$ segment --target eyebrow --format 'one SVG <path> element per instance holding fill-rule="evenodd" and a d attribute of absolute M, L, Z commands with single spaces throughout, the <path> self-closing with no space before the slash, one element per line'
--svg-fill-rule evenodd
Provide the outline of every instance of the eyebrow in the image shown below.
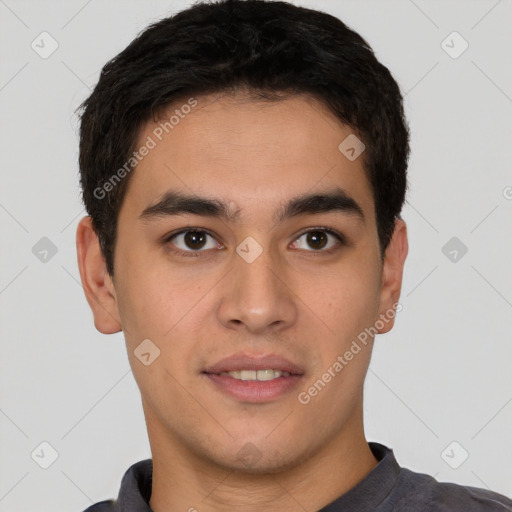
<path fill-rule="evenodd" d="M 240 210 L 234 210 L 230 207 L 228 202 L 213 198 L 208 198 L 176 191 L 169 191 L 155 204 L 144 209 L 139 218 L 145 221 L 160 217 L 175 216 L 183 214 L 189 214 L 222 219 L 228 222 L 236 223 L 240 216 Z M 290 199 L 276 211 L 273 217 L 274 221 L 280 223 L 293 217 L 333 212 L 337 212 L 358 218 L 364 223 L 365 219 L 362 207 L 343 188 L 337 187 L 332 190 L 319 193 L 307 193 Z"/>

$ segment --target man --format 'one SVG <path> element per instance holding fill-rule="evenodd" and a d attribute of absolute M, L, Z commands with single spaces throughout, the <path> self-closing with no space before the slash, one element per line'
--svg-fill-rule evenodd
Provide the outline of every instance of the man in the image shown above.
<path fill-rule="evenodd" d="M 98 85 L 82 107 L 80 165 L 84 202 L 89 214 L 77 227 L 77 249 L 81 278 L 97 329 L 106 334 L 124 331 L 132 371 L 140 389 L 153 459 L 136 463 L 125 473 L 117 501 L 105 501 L 89 508 L 88 512 L 125 511 L 370 511 L 413 510 L 512 511 L 512 501 L 491 491 L 445 483 L 400 467 L 389 447 L 366 441 L 363 424 L 363 386 L 376 334 L 390 331 L 398 308 L 404 263 L 408 249 L 406 225 L 399 215 L 405 198 L 409 139 L 399 88 L 387 69 L 379 63 L 365 41 L 333 16 L 281 2 L 230 0 L 196 5 L 151 26 L 103 68 Z"/>

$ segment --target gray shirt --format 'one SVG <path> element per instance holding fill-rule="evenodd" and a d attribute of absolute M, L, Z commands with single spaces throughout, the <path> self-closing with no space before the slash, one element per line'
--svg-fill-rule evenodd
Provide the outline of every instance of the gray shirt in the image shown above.
<path fill-rule="evenodd" d="M 378 461 L 377 465 L 366 477 L 350 490 L 322 509 L 318 512 L 441 512 L 450 511 L 473 512 L 512 512 L 512 500 L 500 494 L 484 489 L 437 481 L 431 476 L 400 467 L 395 458 L 392 450 L 379 443 L 369 442 L 369 446 Z M 117 500 L 104 501 L 91 506 L 85 512 L 153 512 L 148 504 L 151 494 L 152 460 L 148 459 L 136 463 L 129 468 L 123 477 L 119 494 Z"/>

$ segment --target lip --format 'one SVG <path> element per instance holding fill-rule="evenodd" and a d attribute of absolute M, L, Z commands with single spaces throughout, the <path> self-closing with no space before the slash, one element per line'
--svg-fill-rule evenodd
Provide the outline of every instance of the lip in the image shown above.
<path fill-rule="evenodd" d="M 300 366 L 277 354 L 272 354 L 261 356 L 245 354 L 235 354 L 220 360 L 214 364 L 206 367 L 202 373 L 213 374 L 219 374 L 223 372 L 246 370 L 256 370 L 271 369 L 278 370 L 289 373 L 296 376 L 300 376 L 304 374 L 304 370 Z"/>
<path fill-rule="evenodd" d="M 287 377 L 282 376 L 269 381 L 245 381 L 239 380 L 227 375 L 209 374 L 205 374 L 206 377 L 217 389 L 231 397 L 243 402 L 259 403 L 268 402 L 275 400 L 290 392 L 290 391 L 298 386 L 303 377 L 298 375 L 291 375 Z"/>
<path fill-rule="evenodd" d="M 303 380 L 304 370 L 298 365 L 276 354 L 257 356 L 245 354 L 236 354 L 220 360 L 216 363 L 205 368 L 202 373 L 218 390 L 231 397 L 243 402 L 260 403 L 272 401 L 288 393 L 298 385 Z M 290 373 L 290 376 L 282 376 L 269 381 L 245 381 L 234 378 L 228 375 L 219 375 L 223 372 L 245 370 L 253 370 L 272 369 Z"/>

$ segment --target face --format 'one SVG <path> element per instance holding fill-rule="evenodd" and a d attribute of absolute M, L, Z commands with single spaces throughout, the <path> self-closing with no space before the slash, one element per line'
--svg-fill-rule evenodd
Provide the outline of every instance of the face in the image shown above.
<path fill-rule="evenodd" d="M 139 137 L 140 146 L 154 142 L 133 173 L 119 216 L 111 298 L 95 309 L 109 310 L 109 321 L 95 313 L 96 325 L 103 332 L 113 332 L 112 321 L 124 331 L 131 367 L 140 389 L 150 437 L 155 444 L 172 446 L 183 454 L 228 468 L 256 471 L 273 471 L 294 465 L 362 428 L 360 423 L 363 383 L 370 359 L 373 336 L 362 337 L 398 300 L 403 259 L 381 262 L 372 193 L 363 169 L 362 157 L 347 159 L 337 146 L 353 132 L 322 106 L 308 97 L 295 97 L 272 103 L 251 101 L 241 96 L 203 96 L 190 110 L 173 106 L 165 116 L 168 120 L 176 108 L 182 113 L 167 134 L 158 121 L 146 124 Z M 392 316 L 378 332 L 386 332 L 393 324 Z M 398 244 L 394 236 L 390 251 Z"/>

